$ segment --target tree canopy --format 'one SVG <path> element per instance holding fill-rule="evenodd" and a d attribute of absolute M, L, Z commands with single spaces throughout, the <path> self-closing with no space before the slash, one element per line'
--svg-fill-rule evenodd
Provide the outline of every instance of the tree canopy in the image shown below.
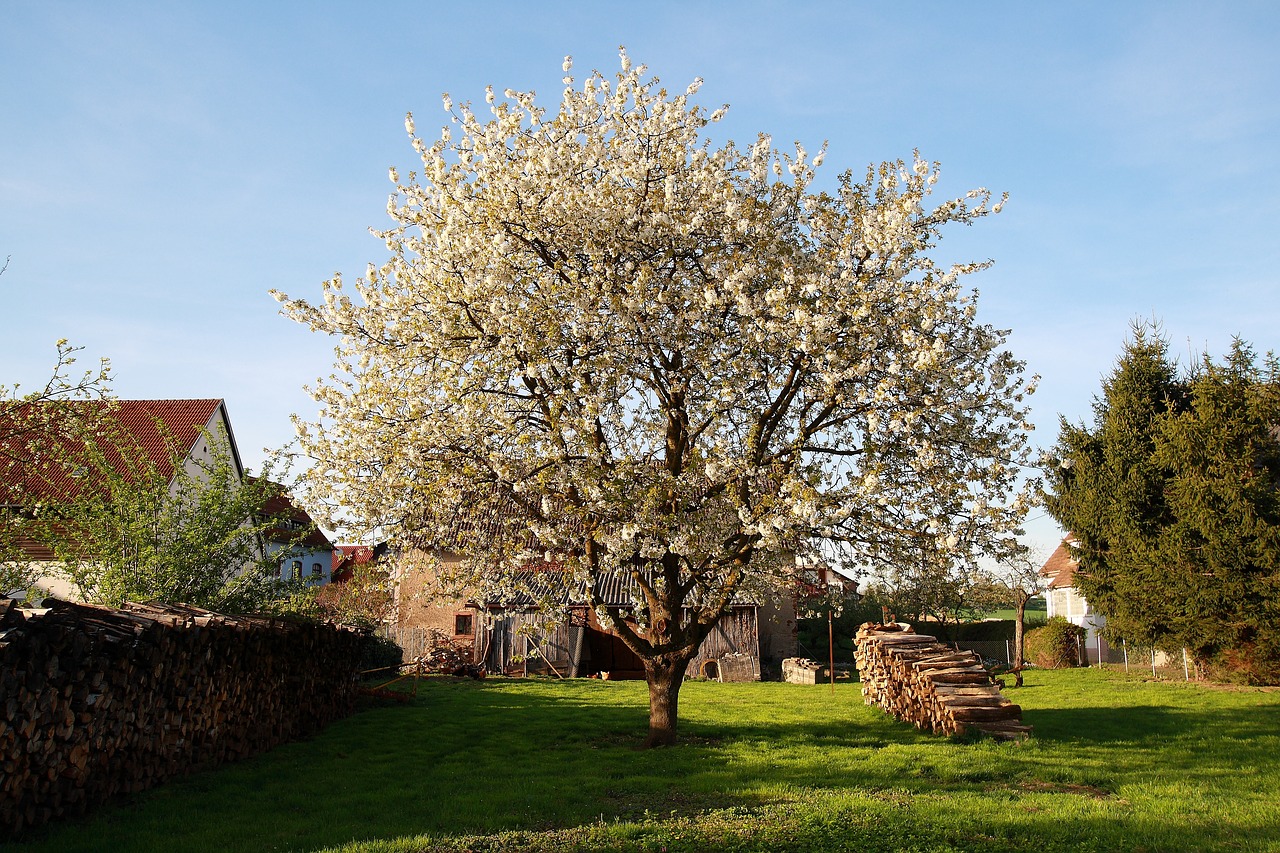
<path fill-rule="evenodd" d="M 111 374 L 109 361 L 102 359 L 97 368 L 79 372 L 74 367 L 82 348 L 72 346 L 64 339 L 56 342 L 56 361 L 47 381 L 40 387 L 24 392 L 19 385 L 0 386 L 0 595 L 8 595 L 32 588 L 39 574 L 21 545 L 27 534 L 26 521 L 20 509 L 27 499 L 15 485 L 19 478 L 8 476 L 11 469 L 36 468 L 49 462 L 51 454 L 72 436 L 91 431 L 102 408 L 74 404 L 109 398 Z"/>
<path fill-rule="evenodd" d="M 381 529 L 403 546 L 446 543 L 467 556 L 458 583 L 495 589 L 525 562 L 550 555 L 645 664 L 650 686 L 651 744 L 674 739 L 678 684 L 699 644 L 738 594 L 771 595 L 795 589 L 795 552 L 812 548 L 862 567 L 944 554 L 954 564 L 1009 546 L 1025 500 L 1014 487 L 1027 456 L 1024 366 L 1003 349 L 1004 333 L 976 321 L 976 293 L 962 290 L 961 279 L 986 263 L 939 267 L 928 254 L 947 224 L 971 224 L 1001 207 L 984 188 L 930 206 L 939 166 L 916 157 L 841 174 L 823 191 L 814 184 L 826 150 L 778 152 L 763 133 L 750 146 L 714 145 L 705 134 L 725 108 L 707 112 L 693 102 L 701 82 L 670 92 L 622 52 L 620 73 L 575 79 L 567 58 L 559 111 L 549 112 L 527 91 L 486 92 L 487 119 L 445 97 L 449 121 L 434 141 L 405 124 L 422 165 L 403 177 L 392 168 L 391 227 L 380 233 L 390 254 L 349 288 L 336 276 L 315 303 L 278 294 L 288 317 L 338 337 L 336 373 L 311 389 L 321 408 L 317 422 L 298 422 L 301 445 L 315 463 L 305 476 L 314 507 L 355 532 Z M 599 583 L 610 573 L 629 575 L 638 590 L 633 609 L 605 612 Z"/>
<path fill-rule="evenodd" d="M 75 429 L 56 442 L 43 443 L 42 472 L 55 480 L 57 470 L 68 471 L 82 487 L 63 497 L 55 487 L 48 497 L 24 502 L 19 517 L 23 535 L 51 552 L 54 558 L 43 569 L 70 583 L 82 601 L 117 606 L 127 600 L 180 602 L 226 612 L 257 612 L 269 609 L 291 591 L 291 585 L 278 580 L 276 568 L 290 548 L 271 554 L 264 546 L 267 534 L 280 535 L 279 518 L 268 513 L 269 503 L 282 487 L 267 477 L 244 477 L 233 460 L 227 435 L 202 432 L 202 444 L 208 451 L 195 458 L 169 440 L 166 459 L 158 460 L 112 417 L 111 409 L 90 404 L 99 414 L 82 418 L 89 430 Z M 300 539 L 307 531 L 293 533 Z"/>
<path fill-rule="evenodd" d="M 1280 676 L 1280 422 L 1280 366 L 1273 355 L 1259 360 L 1246 342 L 1236 340 L 1225 358 L 1216 361 L 1206 353 L 1181 375 L 1157 329 L 1138 325 L 1095 404 L 1093 426 L 1063 424 L 1050 481 L 1049 511 L 1075 537 L 1076 585 L 1107 619 L 1108 629 L 1118 637 L 1167 648 L 1187 647 L 1201 667 L 1214 663 L 1247 679 L 1275 682 Z"/>

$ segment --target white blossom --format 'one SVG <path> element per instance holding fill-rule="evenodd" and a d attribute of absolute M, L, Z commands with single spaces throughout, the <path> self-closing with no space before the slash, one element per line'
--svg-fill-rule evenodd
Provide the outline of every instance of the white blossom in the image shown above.
<path fill-rule="evenodd" d="M 693 102 L 702 80 L 672 93 L 623 56 L 614 81 L 598 73 L 563 91 L 558 111 L 545 111 L 530 94 L 509 90 L 486 122 L 460 107 L 455 132 L 428 146 L 414 136 L 422 167 L 388 201 L 394 223 L 380 234 L 391 256 L 344 293 L 336 276 L 317 302 L 284 299 L 286 315 L 337 338 L 337 371 L 311 388 L 320 410 L 299 441 L 315 464 L 306 476 L 310 492 L 329 507 L 327 522 L 355 532 L 381 530 L 400 543 L 452 541 L 467 554 L 463 581 L 495 583 L 536 531 L 539 548 L 560 556 L 570 579 L 639 568 L 689 581 L 684 600 L 650 589 L 620 632 L 641 653 L 704 634 L 739 590 L 761 595 L 793 589 L 795 553 L 822 542 L 861 566 L 914 559 L 922 551 L 977 554 L 1011 540 L 1025 499 L 1011 499 L 1027 456 L 1024 366 L 1004 350 L 1004 334 L 976 321 L 976 293 L 963 293 L 958 280 L 986 263 L 938 267 L 927 253 L 948 224 L 969 224 L 995 210 L 985 189 L 932 204 L 937 166 L 919 157 L 879 164 L 818 191 L 810 184 L 826 153 L 781 155 L 763 134 L 748 149 L 712 144 L 701 134 L 710 116 Z M 636 626 L 690 606 L 694 628 L 661 641 Z M 458 525 L 459 518 L 501 518 L 492 525 Z"/>

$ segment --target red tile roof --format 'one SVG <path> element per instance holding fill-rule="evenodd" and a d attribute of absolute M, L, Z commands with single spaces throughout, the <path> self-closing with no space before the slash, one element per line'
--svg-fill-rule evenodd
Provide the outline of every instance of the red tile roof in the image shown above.
<path fill-rule="evenodd" d="M 52 402 L 34 404 L 42 407 L 67 406 L 85 407 L 92 414 L 101 414 L 119 426 L 125 434 L 124 440 L 137 446 L 161 476 L 173 476 L 173 457 L 182 458 L 192 450 L 202 430 L 208 427 L 223 403 L 218 399 L 137 400 Z M 9 422 L 0 426 L 0 436 L 7 446 L 0 447 L 0 502 L 27 502 L 33 500 L 70 500 L 94 483 L 83 466 L 76 465 L 74 452 L 64 464 L 48 459 L 33 462 L 25 452 L 29 430 L 24 428 L 22 421 L 37 420 L 30 405 L 0 408 L 0 417 Z M 128 466 L 116 447 L 108 440 L 102 450 L 106 461 L 119 473 L 129 476 Z M 240 465 L 232 438 L 231 447 L 234 463 Z"/>
<path fill-rule="evenodd" d="M 1068 588 L 1074 586 L 1074 574 L 1079 565 L 1071 556 L 1068 546 L 1076 541 L 1069 535 L 1057 547 L 1040 570 L 1041 575 L 1052 579 L 1049 584 L 1049 589 Z"/>
<path fill-rule="evenodd" d="M 329 539 L 316 525 L 305 509 L 294 503 L 283 485 L 272 483 L 277 489 L 262 507 L 263 516 L 274 516 L 288 523 L 277 527 L 267 532 L 267 538 L 281 544 L 289 543 L 315 550 L 333 550 L 337 553 Z M 300 541 L 294 542 L 294 538 L 302 531 L 307 532 Z"/>
<path fill-rule="evenodd" d="M 335 546 L 332 554 L 331 577 L 334 582 L 343 582 L 350 579 L 356 566 L 369 563 L 384 555 L 389 548 L 386 542 L 374 546 L 360 545 L 339 545 Z"/>

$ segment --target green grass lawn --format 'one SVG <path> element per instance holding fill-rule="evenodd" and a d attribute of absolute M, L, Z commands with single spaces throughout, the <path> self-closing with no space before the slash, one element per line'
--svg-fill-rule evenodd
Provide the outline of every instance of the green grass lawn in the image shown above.
<path fill-rule="evenodd" d="M 192 776 L 100 810 L 85 822 L 53 829 L 14 849 L 37 851 L 304 850 L 388 851 L 597 850 L 695 851 L 704 849 L 823 851 L 1280 850 L 1280 691 L 1225 689 L 1141 680 L 1098 670 L 1029 672 L 1025 689 L 1007 691 L 1037 730 L 1033 740 L 1020 744 L 952 741 L 922 734 L 862 704 L 857 683 L 821 685 L 687 683 L 682 692 L 682 746 L 646 752 L 635 749 L 647 725 L 644 684 L 635 682 L 507 680 L 425 682 L 414 705 L 369 707 L 310 741 L 288 745 L 255 759 Z"/>

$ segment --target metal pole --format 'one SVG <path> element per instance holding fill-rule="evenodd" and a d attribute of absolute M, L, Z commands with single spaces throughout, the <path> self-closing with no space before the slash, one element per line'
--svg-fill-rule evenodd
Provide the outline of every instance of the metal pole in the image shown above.
<path fill-rule="evenodd" d="M 1124 655 L 1124 660 L 1125 670 L 1127 674 L 1129 671 L 1129 659 L 1127 649 L 1127 641 L 1122 639 L 1122 647 Z"/>
<path fill-rule="evenodd" d="M 1155 657 L 1156 651 L 1153 646 L 1150 651 L 1151 653 L 1151 664 L 1152 676 L 1155 677 L 1156 675 L 1156 659 Z"/>
<path fill-rule="evenodd" d="M 1187 650 L 1183 646 L 1182 653 L 1184 665 L 1184 680 L 1189 682 L 1189 672 Z"/>
<path fill-rule="evenodd" d="M 832 610 L 829 608 L 828 615 L 829 641 L 829 675 L 832 695 L 834 692 L 835 682 L 834 669 L 834 653 L 833 630 L 833 619 Z"/>

